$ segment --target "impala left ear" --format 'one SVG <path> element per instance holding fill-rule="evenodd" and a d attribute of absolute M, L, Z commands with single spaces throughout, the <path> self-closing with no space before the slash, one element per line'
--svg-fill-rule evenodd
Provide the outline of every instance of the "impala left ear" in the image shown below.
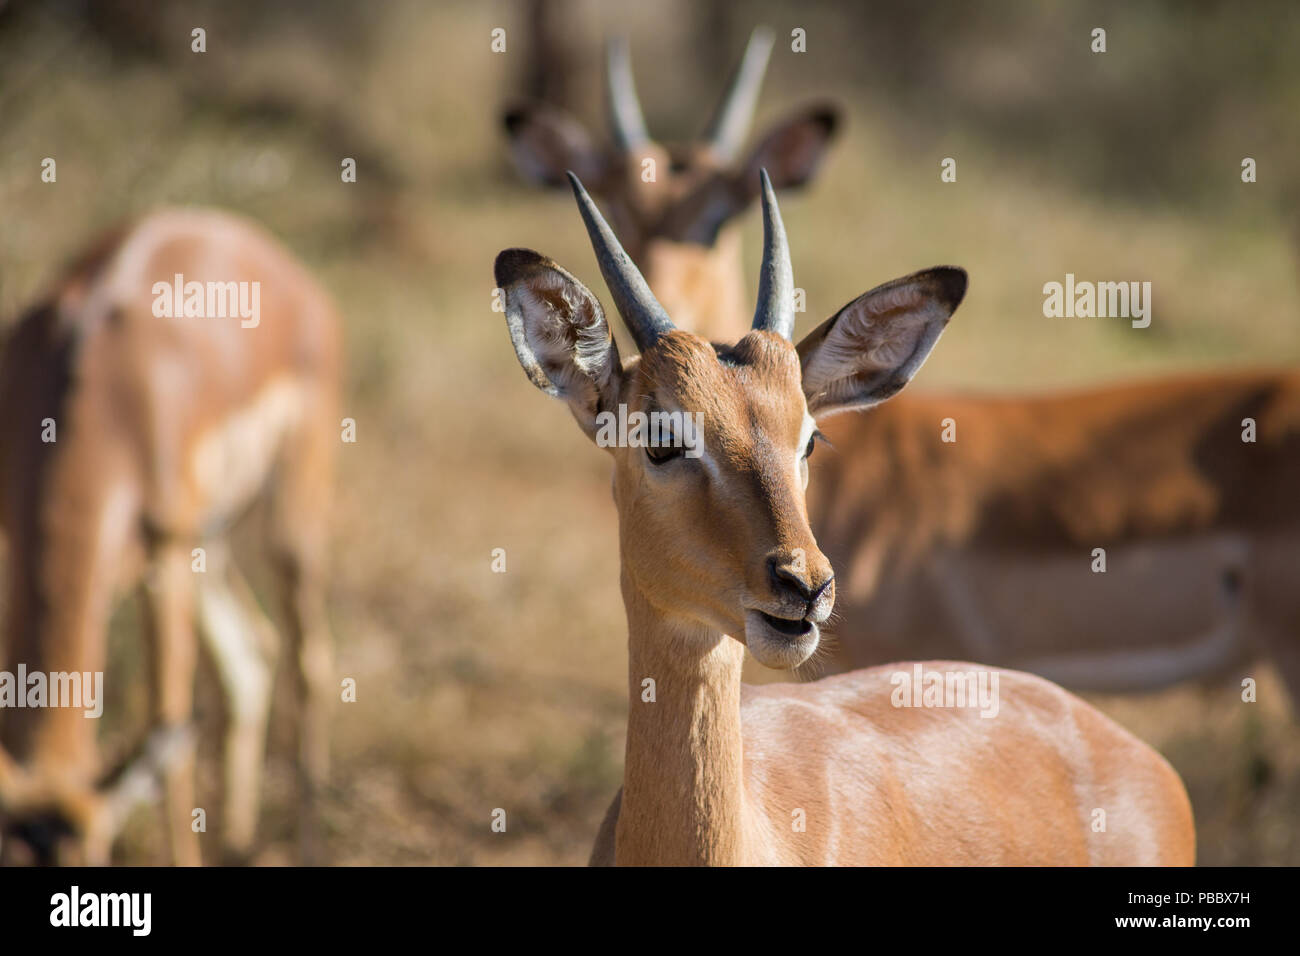
<path fill-rule="evenodd" d="M 921 367 L 967 290 L 967 272 L 957 267 L 936 267 L 884 284 L 858 297 L 804 338 L 797 347 L 801 359 L 803 386 L 810 414 L 823 418 L 844 411 L 867 408 L 889 398 L 903 388 Z"/>
<path fill-rule="evenodd" d="M 586 286 L 549 259 L 531 250 L 515 248 L 502 251 L 495 260 L 494 276 L 504 294 L 507 326 L 520 364 L 534 385 L 549 395 L 564 400 L 586 434 L 595 436 L 598 412 L 615 401 L 622 370 L 618 352 L 598 299 Z"/>

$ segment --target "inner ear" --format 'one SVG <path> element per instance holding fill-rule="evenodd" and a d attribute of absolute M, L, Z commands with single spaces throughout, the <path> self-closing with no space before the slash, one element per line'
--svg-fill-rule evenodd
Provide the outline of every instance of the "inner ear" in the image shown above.
<path fill-rule="evenodd" d="M 616 398 L 621 374 L 621 360 L 598 298 L 579 281 L 550 260 L 530 250 L 512 249 L 498 255 L 494 274 L 504 296 L 507 325 L 518 358 L 530 380 L 541 390 L 567 402 L 576 420 L 590 436 L 595 433 L 597 413 Z"/>
<path fill-rule="evenodd" d="M 803 386 L 810 413 L 817 417 L 868 407 L 888 399 L 908 383 L 924 362 L 965 293 L 968 278 L 963 270 L 952 267 L 937 267 L 884 284 L 855 299 L 803 339 L 797 347 L 801 362 Z"/>

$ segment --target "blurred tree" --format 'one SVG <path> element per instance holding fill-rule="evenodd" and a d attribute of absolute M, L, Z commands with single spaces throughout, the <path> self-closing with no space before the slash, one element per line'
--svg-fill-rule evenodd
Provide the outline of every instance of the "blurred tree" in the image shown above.
<path fill-rule="evenodd" d="M 525 15 L 528 32 L 525 63 L 524 90 L 527 97 L 575 111 L 579 100 L 576 87 L 581 81 L 579 65 L 582 61 L 581 51 L 575 49 L 572 26 L 574 11 L 569 0 L 525 0 Z"/>

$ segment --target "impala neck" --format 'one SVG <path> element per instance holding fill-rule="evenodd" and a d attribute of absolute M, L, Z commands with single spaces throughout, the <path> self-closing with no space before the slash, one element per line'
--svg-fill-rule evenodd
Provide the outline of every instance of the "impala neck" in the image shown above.
<path fill-rule="evenodd" d="M 624 575 L 623 588 L 629 627 L 629 714 L 624 785 L 616 835 L 616 862 L 621 865 L 735 865 L 742 862 L 745 846 L 742 823 L 744 810 L 740 708 L 741 671 L 745 649 L 738 641 L 702 626 L 668 618 L 649 604 Z M 654 701 L 649 703 L 643 681 L 654 679 Z"/>
<path fill-rule="evenodd" d="M 741 233 L 733 223 L 724 227 L 712 248 L 660 239 L 648 240 L 641 265 L 647 282 L 679 328 L 687 329 L 711 341 L 736 342 L 750 330 L 750 319 L 745 310 L 747 299 L 741 253 Z"/>
<path fill-rule="evenodd" d="M 105 540 L 115 540 L 125 521 L 120 511 L 91 492 L 76 490 L 41 499 L 11 527 L 11 557 L 23 556 L 11 569 L 8 590 L 9 610 L 0 668 L 15 675 L 21 663 L 27 674 L 76 673 L 88 680 L 103 672 L 106 652 L 105 630 L 111 607 L 112 580 L 105 559 Z M 6 710 L 0 720 L 0 739 L 16 758 L 63 776 L 84 777 L 96 771 L 98 720 L 86 718 L 84 706 L 51 706 L 55 688 L 46 683 L 47 706 Z M 62 487 L 74 470 L 70 467 L 52 469 L 43 475 L 51 487 Z"/>

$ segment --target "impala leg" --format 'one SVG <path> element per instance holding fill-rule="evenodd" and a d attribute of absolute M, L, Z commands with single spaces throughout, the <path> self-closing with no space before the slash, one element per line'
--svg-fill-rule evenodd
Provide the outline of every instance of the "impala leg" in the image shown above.
<path fill-rule="evenodd" d="M 296 700 L 297 757 L 300 807 L 300 850 L 303 863 L 316 863 L 318 855 L 318 801 L 329 773 L 329 748 L 328 725 L 334 669 L 330 640 L 325 621 L 321 580 L 315 570 L 290 556 L 280 561 L 281 586 L 287 624 L 289 665 L 292 671 Z"/>
<path fill-rule="evenodd" d="M 267 728 L 273 685 L 273 657 L 277 642 L 275 630 L 260 608 L 254 594 L 232 561 L 224 543 L 209 545 L 207 571 L 198 577 L 198 602 L 200 627 L 221 683 L 226 707 L 223 777 L 224 788 L 222 842 L 224 863 L 246 862 L 252 850 L 260 808 Z"/>
<path fill-rule="evenodd" d="M 1265 635 L 1264 646 L 1281 679 L 1289 700 L 1291 719 L 1300 718 L 1300 616 L 1287 620 L 1285 613 L 1279 613 L 1276 620 L 1259 628 Z M 1249 768 L 1251 786 L 1261 790 L 1271 779 L 1276 766 L 1270 758 L 1265 742 L 1264 721 L 1258 703 L 1246 705 L 1245 745 L 1251 757 Z"/>
<path fill-rule="evenodd" d="M 289 559 L 281 568 L 287 622 L 289 658 L 297 697 L 298 774 L 302 808 L 301 837 L 303 862 L 313 862 L 318 852 L 317 802 L 329 774 L 329 718 L 333 696 L 333 653 L 325 619 L 322 582 L 314 569 Z"/>
<path fill-rule="evenodd" d="M 324 566 L 334 444 L 339 440 L 330 427 L 302 433 L 287 451 L 273 500 L 270 533 L 280 585 L 288 642 L 288 657 L 296 692 L 301 854 L 304 863 L 314 863 L 318 854 L 318 802 L 329 773 L 329 719 L 335 697 L 333 648 L 326 617 Z"/>
<path fill-rule="evenodd" d="M 1300 609 L 1283 607 L 1274 612 L 1272 621 L 1258 626 L 1265 635 L 1264 646 L 1276 667 L 1288 694 L 1292 716 L 1300 720 Z"/>
<path fill-rule="evenodd" d="M 1289 640 L 1279 641 L 1274 655 L 1289 696 L 1293 718 L 1300 719 L 1300 622 L 1289 634 Z"/>
<path fill-rule="evenodd" d="M 1258 636 L 1258 649 L 1274 666 L 1286 690 L 1293 719 L 1300 719 L 1300 604 L 1294 593 L 1296 550 L 1294 544 L 1284 536 L 1276 536 L 1256 543 L 1248 580 L 1255 586 L 1246 593 L 1250 611 L 1249 632 Z"/>
<path fill-rule="evenodd" d="M 111 851 L 114 834 L 103 831 L 96 831 L 86 834 L 83 838 L 81 846 L 81 858 L 80 865 L 94 867 L 102 867 L 111 865 Z"/>
<path fill-rule="evenodd" d="M 181 730 L 192 718 L 197 646 L 193 622 L 194 573 L 191 569 L 189 550 L 174 540 L 163 540 L 152 546 L 150 568 L 143 585 L 146 631 L 149 639 L 154 727 Z M 168 841 L 175 865 L 200 865 L 201 857 L 198 836 L 191 828 L 191 816 L 195 803 L 195 748 L 190 747 L 163 771 L 165 809 Z"/>

